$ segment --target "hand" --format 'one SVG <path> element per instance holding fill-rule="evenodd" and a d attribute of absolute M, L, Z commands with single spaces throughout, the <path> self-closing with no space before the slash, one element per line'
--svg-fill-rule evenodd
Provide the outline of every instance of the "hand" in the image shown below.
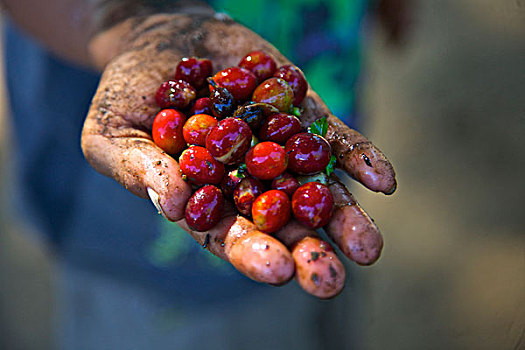
<path fill-rule="evenodd" d="M 227 18 L 220 18 L 211 14 L 187 15 L 178 14 L 160 15 L 129 19 L 101 34 L 93 40 L 91 50 L 98 64 L 105 69 L 84 126 L 82 137 L 82 147 L 87 160 L 97 171 L 116 180 L 136 195 L 151 199 L 161 214 L 171 221 L 176 221 L 209 251 L 231 263 L 242 273 L 256 281 L 278 285 L 286 283 L 294 276 L 306 291 L 321 298 L 333 297 L 343 289 L 345 278 L 344 267 L 328 243 L 321 240 L 315 231 L 304 227 L 293 221 L 272 237 L 257 230 L 254 224 L 244 217 L 236 215 L 232 207 L 227 208 L 221 222 L 209 232 L 195 232 L 188 227 L 183 219 L 185 204 L 191 194 L 191 188 L 181 177 L 177 162 L 153 143 L 150 134 L 153 119 L 158 110 L 154 100 L 154 95 L 159 85 L 168 78 L 175 65 L 182 57 L 197 56 L 211 59 L 216 70 L 236 65 L 242 56 L 253 50 L 263 50 L 273 55 L 279 65 L 290 63 L 273 46 L 248 29 Z M 311 89 L 302 106 L 304 110 L 302 121 L 305 126 L 321 116 L 328 116 L 329 128 L 326 138 L 330 141 L 339 166 L 370 189 L 388 194 L 395 190 L 396 184 L 393 168 L 380 151 L 364 137 L 344 124 L 331 114 L 319 97 Z M 332 175 L 330 187 L 336 202 L 333 218 L 324 229 L 348 258 L 362 265 L 372 264 L 379 257 L 383 242 L 377 227 L 336 177 Z"/>

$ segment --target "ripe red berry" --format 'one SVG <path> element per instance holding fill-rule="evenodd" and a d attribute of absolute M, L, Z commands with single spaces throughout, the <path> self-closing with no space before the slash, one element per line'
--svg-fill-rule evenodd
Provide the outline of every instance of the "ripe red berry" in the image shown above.
<path fill-rule="evenodd" d="M 183 127 L 183 136 L 185 141 L 189 144 L 197 145 L 201 146 L 205 146 L 206 138 L 214 126 L 215 127 L 219 122 L 213 117 L 209 115 L 205 114 L 197 114 L 190 117 L 186 122 Z"/>
<path fill-rule="evenodd" d="M 298 106 L 303 100 L 307 92 L 308 84 L 306 80 L 302 71 L 297 67 L 293 65 L 284 65 L 279 68 L 273 75 L 286 81 L 292 89 L 294 97 L 293 100 L 293 105 Z"/>
<path fill-rule="evenodd" d="M 301 223 L 309 227 L 316 229 L 325 226 L 329 221 L 332 214 L 334 203 L 333 197 L 328 187 L 318 182 L 310 182 L 301 186 L 297 189 L 292 197 L 292 210 L 295 218 Z"/>
<path fill-rule="evenodd" d="M 299 181 L 294 177 L 290 174 L 285 172 L 274 179 L 271 184 L 271 188 L 274 189 L 280 190 L 284 192 L 291 198 L 296 190 L 300 185 Z"/>
<path fill-rule="evenodd" d="M 189 83 L 182 80 L 169 80 L 161 84 L 156 93 L 155 97 L 157 105 L 161 108 L 166 109 L 164 108 L 184 109 L 190 106 L 196 98 L 197 94 L 196 91 Z"/>
<path fill-rule="evenodd" d="M 301 122 L 296 116 L 288 114 L 282 113 L 278 113 L 280 114 L 275 114 L 265 119 L 259 131 L 259 139 L 263 141 L 267 140 L 275 142 L 279 144 L 285 144 L 288 139 L 301 131 Z"/>
<path fill-rule="evenodd" d="M 252 100 L 255 102 L 263 102 L 274 106 L 280 111 L 285 113 L 289 112 L 292 106 L 293 96 L 293 91 L 286 81 L 282 79 L 273 77 L 266 80 L 256 87 L 252 95 Z"/>
<path fill-rule="evenodd" d="M 273 58 L 269 55 L 262 51 L 253 51 L 246 55 L 240 62 L 238 66 L 246 69 L 252 72 L 256 76 L 258 84 L 259 83 L 269 78 L 273 75 L 277 68 L 277 66 Z"/>
<path fill-rule="evenodd" d="M 231 67 L 220 71 L 213 76 L 213 80 L 220 86 L 227 89 L 233 96 L 237 102 L 242 102 L 248 99 L 251 95 L 257 84 L 256 76 L 248 70 L 240 67 Z"/>
<path fill-rule="evenodd" d="M 187 223 L 190 228 L 196 231 L 206 231 L 211 229 L 220 221 L 224 205 L 224 199 L 220 190 L 216 187 L 212 185 L 206 185 L 195 192 L 190 198 L 187 203 L 185 211 L 185 218 Z"/>
<path fill-rule="evenodd" d="M 277 144 L 273 142 L 266 141 L 257 144 L 249 150 L 245 157 L 245 161 L 248 172 L 253 176 L 265 180 L 269 180 L 273 179 L 285 171 L 288 163 L 288 159 L 285 150 Z"/>
<path fill-rule="evenodd" d="M 224 176 L 225 170 L 224 165 L 213 158 L 206 148 L 198 146 L 191 146 L 182 153 L 179 159 L 179 163 L 181 171 L 187 178 L 191 182 L 196 185 L 213 184 L 219 184 Z"/>
<path fill-rule="evenodd" d="M 288 197 L 284 192 L 277 190 L 272 190 L 265 192 L 255 199 L 252 205 L 252 215 L 253 221 L 259 230 L 268 233 L 272 233 L 277 231 L 286 225 L 290 218 L 290 201 Z"/>
<path fill-rule="evenodd" d="M 252 177 L 246 177 L 240 181 L 237 185 L 234 190 L 233 195 L 234 202 L 239 212 L 244 215 L 249 216 L 251 215 L 252 204 L 258 196 L 264 192 L 264 187 L 262 183 L 258 180 Z"/>
<path fill-rule="evenodd" d="M 174 78 L 178 80 L 183 80 L 191 84 L 194 88 L 198 90 L 203 87 L 206 83 L 206 78 L 212 74 L 212 62 L 207 59 L 200 59 L 193 57 L 189 58 L 183 58 L 178 64 L 176 68 Z"/>
<path fill-rule="evenodd" d="M 322 171 L 325 169 L 329 162 L 331 157 L 331 148 L 329 143 L 322 137 L 316 134 L 310 133 L 300 133 L 291 137 L 285 144 L 285 150 L 289 157 L 288 169 L 298 174 L 307 175 Z"/>
<path fill-rule="evenodd" d="M 201 114 L 205 114 L 212 115 L 211 102 L 209 97 L 204 97 L 196 100 L 195 103 L 191 109 L 189 115 Z"/>
<path fill-rule="evenodd" d="M 170 109 L 164 109 L 159 112 L 154 119 L 152 127 L 152 135 L 154 143 L 169 154 L 175 154 L 180 152 L 185 148 L 186 144 L 183 137 L 182 129 L 186 118 L 184 114 L 176 110 Z"/>
<path fill-rule="evenodd" d="M 249 149 L 252 139 L 252 132 L 247 123 L 237 118 L 226 118 L 213 128 L 206 139 L 206 147 L 214 158 L 223 163 L 230 165 L 238 163 L 243 160 L 245 153 Z"/>

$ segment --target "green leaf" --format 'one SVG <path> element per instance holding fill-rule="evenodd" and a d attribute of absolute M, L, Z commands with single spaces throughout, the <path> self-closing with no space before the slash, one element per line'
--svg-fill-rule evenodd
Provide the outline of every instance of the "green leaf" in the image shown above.
<path fill-rule="evenodd" d="M 335 167 L 336 161 L 336 157 L 333 155 L 332 155 L 328 164 L 325 170 L 326 173 L 329 177 L 331 173 L 333 173 Z"/>
<path fill-rule="evenodd" d="M 314 121 L 308 129 L 309 132 L 312 133 L 319 135 L 323 137 L 326 135 L 328 126 L 327 119 L 325 116 Z"/>
<path fill-rule="evenodd" d="M 245 163 L 243 163 L 243 164 L 239 166 L 237 170 L 235 170 L 234 176 L 235 176 L 240 179 L 242 179 L 246 177 L 247 172 L 247 168 Z"/>
<path fill-rule="evenodd" d="M 294 106 L 291 111 L 291 115 L 292 114 L 299 118 L 301 117 L 301 112 L 302 114 L 301 108 Z"/>

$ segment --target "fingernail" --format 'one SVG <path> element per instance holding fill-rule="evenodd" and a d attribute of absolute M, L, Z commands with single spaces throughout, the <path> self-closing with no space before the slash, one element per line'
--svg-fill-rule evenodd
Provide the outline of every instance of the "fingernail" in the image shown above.
<path fill-rule="evenodd" d="M 159 200 L 160 197 L 158 193 L 153 190 L 152 188 L 148 187 L 147 188 L 147 192 L 150 198 L 150 199 L 160 215 L 167 219 L 167 217 L 161 207 Z"/>

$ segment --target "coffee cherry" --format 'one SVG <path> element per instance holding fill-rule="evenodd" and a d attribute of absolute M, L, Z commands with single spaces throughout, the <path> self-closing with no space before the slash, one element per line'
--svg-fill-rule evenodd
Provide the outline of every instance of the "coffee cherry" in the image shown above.
<path fill-rule="evenodd" d="M 301 186 L 297 189 L 292 197 L 292 210 L 295 218 L 301 223 L 309 227 L 316 229 L 325 226 L 329 221 L 332 214 L 334 203 L 333 197 L 328 187 L 322 184 L 315 182 L 310 182 Z"/>
<path fill-rule="evenodd" d="M 280 114 L 275 114 L 265 119 L 259 131 L 259 136 L 260 140 L 266 140 L 275 142 L 284 145 L 289 138 L 294 135 L 301 131 L 301 123 L 299 119 L 295 116 L 288 114 L 282 113 L 278 113 Z"/>
<path fill-rule="evenodd" d="M 192 230 L 199 231 L 207 231 L 214 227 L 220 220 L 222 215 L 224 204 L 224 199 L 220 190 L 216 187 L 212 185 L 206 185 L 195 192 L 190 198 L 187 203 L 185 211 L 185 218 L 188 225 Z"/>
<path fill-rule="evenodd" d="M 289 173 L 286 172 L 274 178 L 271 184 L 271 188 L 274 189 L 280 190 L 284 192 L 291 198 L 296 190 L 300 185 L 299 181 Z"/>
<path fill-rule="evenodd" d="M 324 170 L 330 161 L 331 155 L 331 148 L 328 142 L 322 137 L 316 134 L 310 133 L 300 133 L 291 137 L 285 144 L 285 150 L 289 158 L 288 168 L 292 171 L 298 174 L 305 175 L 313 174 Z"/>
<path fill-rule="evenodd" d="M 232 94 L 225 88 L 218 85 L 213 79 L 209 78 L 208 81 L 213 89 L 210 95 L 210 99 L 211 107 L 213 113 L 218 119 L 223 119 L 229 116 L 234 112 L 235 108 L 235 100 Z"/>
<path fill-rule="evenodd" d="M 245 121 L 249 125 L 252 130 L 256 130 L 260 128 L 261 125 L 265 118 L 280 111 L 273 106 L 265 103 L 247 103 L 237 108 L 233 115 L 233 117 L 239 118 Z"/>
<path fill-rule="evenodd" d="M 277 190 L 272 190 L 265 192 L 255 199 L 252 205 L 252 218 L 254 223 L 261 232 L 272 233 L 277 231 L 286 225 L 290 218 L 290 201 L 288 197 L 284 192 Z"/>
<path fill-rule="evenodd" d="M 233 197 L 236 207 L 240 213 L 246 216 L 250 216 L 253 203 L 258 196 L 264 192 L 264 187 L 262 183 L 258 180 L 252 177 L 246 177 L 239 182 L 235 188 L 233 192 Z"/>
<path fill-rule="evenodd" d="M 255 102 L 263 102 L 274 106 L 280 111 L 285 113 L 289 112 L 292 106 L 293 96 L 293 92 L 287 82 L 282 79 L 276 78 L 275 77 L 266 80 L 255 88 L 251 99 Z"/>
<path fill-rule="evenodd" d="M 246 152 L 249 148 L 252 140 L 252 132 L 247 123 L 237 118 L 226 118 L 211 130 L 206 139 L 206 147 L 214 158 L 223 163 L 229 165 L 236 164 L 242 161 Z"/>
<path fill-rule="evenodd" d="M 293 65 L 283 65 L 274 73 L 274 77 L 280 78 L 286 81 L 292 89 L 294 97 L 293 100 L 293 105 L 298 106 L 303 100 L 307 92 L 308 84 L 306 80 L 302 71 L 297 67 Z"/>
<path fill-rule="evenodd" d="M 197 145 L 201 146 L 205 146 L 206 138 L 212 129 L 214 127 L 218 124 L 217 120 L 211 116 L 206 114 L 197 114 L 192 116 L 188 119 L 184 125 L 183 130 L 183 136 L 185 141 L 189 144 Z"/>
<path fill-rule="evenodd" d="M 178 64 L 176 68 L 174 78 L 186 81 L 198 90 L 203 87 L 206 83 L 206 78 L 210 76 L 212 72 L 212 62 L 207 59 L 200 59 L 193 57 L 189 58 L 183 58 Z"/>
<path fill-rule="evenodd" d="M 219 184 L 224 176 L 225 170 L 224 165 L 213 158 L 212 156 L 206 148 L 198 146 L 191 146 L 182 153 L 179 159 L 179 163 L 181 171 L 187 178 L 192 183 L 196 185 L 213 184 Z"/>
<path fill-rule="evenodd" d="M 256 76 L 258 84 L 259 83 L 269 78 L 273 75 L 277 68 L 277 66 L 273 58 L 264 52 L 262 51 L 253 51 L 246 55 L 240 62 L 238 66 L 246 69 L 252 72 Z"/>
<path fill-rule="evenodd" d="M 220 86 L 226 88 L 233 96 L 238 103 L 247 100 L 251 95 L 257 84 L 255 75 L 248 70 L 240 67 L 231 67 L 220 71 L 213 76 L 213 80 Z"/>
<path fill-rule="evenodd" d="M 174 109 L 164 109 L 159 112 L 154 119 L 152 127 L 152 137 L 155 144 L 169 154 L 175 154 L 180 152 L 186 147 L 186 142 L 184 141 L 182 129 L 186 118 L 184 114 Z"/>
<path fill-rule="evenodd" d="M 196 91 L 189 83 L 182 80 L 169 80 L 161 84 L 156 93 L 155 98 L 158 106 L 163 109 L 169 108 L 180 109 L 184 109 L 190 106 L 196 98 L 197 95 Z"/>
<path fill-rule="evenodd" d="M 249 150 L 245 157 L 245 161 L 248 172 L 253 176 L 265 180 L 269 180 L 273 179 L 285 171 L 288 163 L 287 155 L 282 147 L 273 142 L 266 141 L 257 144 Z"/>
<path fill-rule="evenodd" d="M 189 115 L 202 114 L 206 114 L 211 115 L 213 114 L 211 106 L 211 102 L 209 97 L 204 97 L 196 100 L 193 106 L 190 111 Z"/>

